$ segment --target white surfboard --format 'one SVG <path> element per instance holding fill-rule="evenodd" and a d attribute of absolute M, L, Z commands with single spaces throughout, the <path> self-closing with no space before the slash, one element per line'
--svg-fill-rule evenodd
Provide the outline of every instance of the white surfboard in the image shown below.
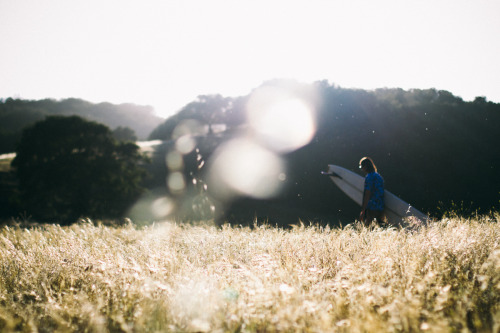
<path fill-rule="evenodd" d="M 349 197 L 359 205 L 361 206 L 364 192 L 364 177 L 339 166 L 335 165 L 328 165 L 329 169 L 327 173 L 335 184 Z M 385 189 L 384 195 L 385 205 L 385 213 L 390 224 L 400 224 L 404 222 L 404 219 L 412 217 L 419 219 L 421 222 L 426 223 L 429 219 L 427 215 L 421 212 L 409 204 L 399 198 Z"/>

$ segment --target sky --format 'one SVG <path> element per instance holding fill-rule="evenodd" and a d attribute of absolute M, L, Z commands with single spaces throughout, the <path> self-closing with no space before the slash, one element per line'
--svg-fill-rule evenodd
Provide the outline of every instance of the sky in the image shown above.
<path fill-rule="evenodd" d="M 246 95 L 265 81 L 278 78 L 292 79 L 306 83 L 323 80 L 342 87 L 368 89 L 384 88 L 423 89 L 434 88 L 448 91 L 469 101 L 480 95 L 500 104 L 500 0 L 207 0 L 0 0 L 0 98 L 44 99 L 81 98 L 92 102 L 131 103 L 153 106 L 158 116 L 169 117 L 200 95 L 218 93 L 230 97 Z"/>

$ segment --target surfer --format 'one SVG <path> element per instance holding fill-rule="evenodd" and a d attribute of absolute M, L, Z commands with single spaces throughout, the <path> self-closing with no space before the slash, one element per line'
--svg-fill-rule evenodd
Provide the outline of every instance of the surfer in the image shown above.
<path fill-rule="evenodd" d="M 363 157 L 359 163 L 359 167 L 365 174 L 364 191 L 362 204 L 362 208 L 360 214 L 360 220 L 366 225 L 370 225 L 374 220 L 379 224 L 385 221 L 384 210 L 384 181 L 381 175 L 377 171 L 377 169 L 372 159 L 368 157 Z"/>

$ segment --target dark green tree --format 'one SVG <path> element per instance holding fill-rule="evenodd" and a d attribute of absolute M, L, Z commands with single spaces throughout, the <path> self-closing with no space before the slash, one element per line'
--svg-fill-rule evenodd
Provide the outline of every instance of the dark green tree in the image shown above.
<path fill-rule="evenodd" d="M 138 146 L 132 143 L 120 143 L 115 140 L 110 129 L 103 125 L 74 116 L 70 117 L 52 116 L 24 130 L 23 135 L 16 151 L 17 155 L 13 163 L 19 182 L 21 201 L 25 210 L 35 218 L 66 223 L 71 223 L 80 217 L 103 218 L 113 218 L 120 217 L 142 192 L 142 182 L 145 176 L 145 171 L 140 165 L 144 159 L 139 150 Z"/>
<path fill-rule="evenodd" d="M 113 130 L 113 135 L 116 140 L 124 142 L 134 142 L 138 140 L 137 136 L 135 134 L 134 130 L 128 127 L 124 127 L 120 126 Z"/>

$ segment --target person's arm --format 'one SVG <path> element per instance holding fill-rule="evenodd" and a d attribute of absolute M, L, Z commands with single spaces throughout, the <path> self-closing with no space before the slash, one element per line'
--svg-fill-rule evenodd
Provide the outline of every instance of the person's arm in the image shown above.
<path fill-rule="evenodd" d="M 365 217 L 365 213 L 367 208 L 368 202 L 370 198 L 371 194 L 371 191 L 369 190 L 365 190 L 364 192 L 362 204 L 362 208 L 360 214 L 360 221 L 364 221 Z"/>
<path fill-rule="evenodd" d="M 362 205 L 362 209 L 363 211 L 366 210 L 368 203 L 369 200 L 371 196 L 371 191 L 369 190 L 365 190 L 364 193 Z"/>

